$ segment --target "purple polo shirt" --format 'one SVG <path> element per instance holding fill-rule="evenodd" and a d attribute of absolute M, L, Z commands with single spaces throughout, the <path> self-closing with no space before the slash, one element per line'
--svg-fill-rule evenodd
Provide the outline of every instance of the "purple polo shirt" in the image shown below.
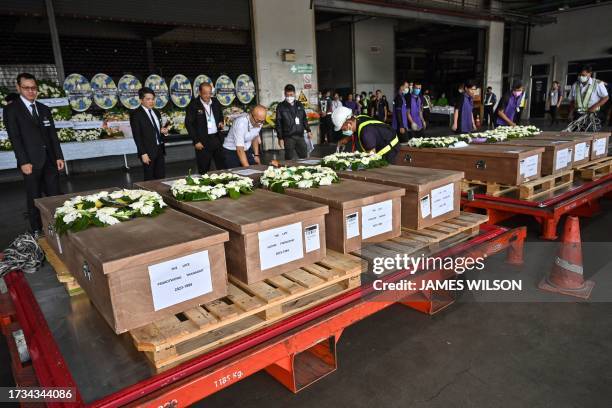
<path fill-rule="evenodd" d="M 421 119 L 420 114 L 422 110 L 422 100 L 418 95 L 410 94 L 410 112 L 413 122 L 416 123 L 419 129 L 423 129 L 423 124 Z"/>
<path fill-rule="evenodd" d="M 510 120 L 514 122 L 514 119 L 517 112 L 517 109 L 520 103 L 521 97 L 522 99 L 522 94 L 517 97 L 512 92 L 509 96 L 507 103 L 505 107 L 501 106 L 498 106 L 498 110 L 502 108 L 504 113 Z M 508 125 L 501 117 L 497 117 L 496 124 L 499 126 L 503 126 Z"/>

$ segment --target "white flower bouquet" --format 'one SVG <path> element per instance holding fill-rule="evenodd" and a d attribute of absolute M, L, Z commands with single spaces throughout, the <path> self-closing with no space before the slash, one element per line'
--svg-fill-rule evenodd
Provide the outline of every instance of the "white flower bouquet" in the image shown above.
<path fill-rule="evenodd" d="M 174 134 L 188 134 L 185 125 L 185 111 L 179 110 L 171 110 L 166 112 L 162 111 L 162 125 L 167 125 L 169 128 L 169 133 Z"/>
<path fill-rule="evenodd" d="M 9 93 L 8 88 L 1 86 L 0 87 L 0 107 L 3 108 L 7 105 L 7 103 L 5 99 L 6 97 Z"/>
<path fill-rule="evenodd" d="M 52 81 L 46 80 L 37 80 L 38 92 L 38 99 L 44 99 L 57 98 L 66 97 L 65 92 L 62 87 Z"/>
<path fill-rule="evenodd" d="M 233 199 L 238 199 L 243 194 L 250 194 L 253 190 L 253 180 L 249 178 L 230 173 L 221 173 L 219 174 L 206 174 L 202 176 L 188 176 L 184 178 L 176 180 L 171 187 L 171 191 L 174 197 L 181 201 L 212 201 L 225 196 L 228 196 Z"/>
<path fill-rule="evenodd" d="M 8 151 L 13 150 L 12 145 L 9 139 L 0 139 L 0 151 Z"/>
<path fill-rule="evenodd" d="M 375 153 L 353 152 L 341 152 L 330 155 L 324 157 L 321 162 L 321 166 L 329 167 L 337 171 L 347 170 L 345 169 L 358 170 L 383 167 L 388 166 L 388 162 L 379 155 Z"/>
<path fill-rule="evenodd" d="M 97 140 L 101 138 L 103 130 L 99 128 L 93 128 L 89 129 L 74 129 L 73 141 L 79 142 L 83 142 Z M 73 123 L 82 122 L 89 122 L 102 121 L 102 118 L 88 113 L 81 113 L 74 115 L 71 119 Z"/>
<path fill-rule="evenodd" d="M 111 192 L 105 191 L 85 196 L 77 196 L 64 202 L 62 206 L 56 209 L 54 216 L 56 230 L 60 235 L 70 231 L 75 232 L 83 230 L 93 226 L 103 227 L 120 223 L 134 218 L 146 216 L 151 217 L 161 214 L 166 206 L 161 196 L 157 193 L 144 190 L 132 190 L 124 189 Z"/>
<path fill-rule="evenodd" d="M 530 137 L 541 132 L 536 126 L 531 125 L 527 126 L 501 126 L 497 127 L 494 131 L 499 134 L 504 134 L 507 138 L 512 139 L 517 138 Z"/>
<path fill-rule="evenodd" d="M 461 145 L 465 143 L 469 143 L 471 139 L 469 135 L 462 135 L 458 136 L 436 137 L 413 138 L 408 141 L 408 146 L 416 148 L 441 148 L 452 147 L 456 145 Z"/>
<path fill-rule="evenodd" d="M 328 185 L 339 182 L 339 178 L 334 170 L 330 168 L 319 165 L 317 166 L 303 166 L 283 167 L 277 168 L 270 166 L 264 173 L 260 181 L 263 186 L 275 192 L 283 193 L 286 188 L 294 188 L 305 189 Z"/>
<path fill-rule="evenodd" d="M 58 129 L 57 132 L 58 138 L 61 143 L 66 143 L 71 142 L 75 140 L 75 131 L 71 128 L 61 128 L 63 129 Z"/>

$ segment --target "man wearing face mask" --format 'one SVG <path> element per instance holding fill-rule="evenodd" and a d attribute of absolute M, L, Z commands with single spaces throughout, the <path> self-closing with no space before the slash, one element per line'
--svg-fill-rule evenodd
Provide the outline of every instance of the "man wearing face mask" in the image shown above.
<path fill-rule="evenodd" d="M 342 131 L 342 138 L 338 143 L 338 147 L 351 143 L 351 149 L 366 152 L 374 152 L 380 155 L 390 163 L 393 163 L 399 151 L 399 139 L 394 129 L 381 121 L 377 120 L 365 115 L 354 116 L 351 110 L 345 107 L 341 107 L 331 115 L 335 131 Z"/>
<path fill-rule="evenodd" d="M 400 85 L 398 92 L 393 103 L 394 110 L 393 111 L 392 126 L 395 130 L 399 138 L 401 144 L 408 141 L 409 131 L 409 126 L 407 113 L 408 111 L 407 97 L 409 96 L 409 84 L 407 81 L 403 81 Z"/>
<path fill-rule="evenodd" d="M 581 69 L 577 81 L 572 87 L 570 95 L 570 109 L 569 113 L 571 118 L 575 111 L 581 115 L 587 113 L 598 113 L 601 107 L 608 101 L 609 97 L 605 84 L 601 81 L 592 78 L 592 67 L 586 66 Z"/>
<path fill-rule="evenodd" d="M 524 88 L 521 81 L 516 81 L 513 85 L 511 91 L 503 95 L 496 108 L 496 113 L 497 117 L 496 122 L 496 126 L 516 126 L 519 118 L 520 104 L 523 97 Z"/>
<path fill-rule="evenodd" d="M 312 139 L 312 133 L 307 120 L 306 112 L 302 104 L 295 99 L 295 88 L 291 83 L 284 87 L 285 100 L 278 104 L 276 112 L 276 130 L 281 148 L 285 150 L 285 160 L 294 160 L 296 153 L 299 158 L 306 158 L 308 153 L 306 142 L 304 138 L 304 131 L 306 131 L 310 139 Z"/>
<path fill-rule="evenodd" d="M 260 139 L 259 134 L 266 117 L 267 110 L 263 105 L 258 105 L 249 113 L 243 114 L 234 119 L 232 126 L 224 142 L 223 146 L 225 163 L 228 168 L 241 167 L 247 167 L 250 165 L 261 164 L 259 153 Z"/>
<path fill-rule="evenodd" d="M 455 103 L 454 109 L 452 130 L 459 134 L 475 132 L 476 128 L 473 112 L 474 105 L 473 104 L 473 98 L 477 89 L 476 85 L 473 81 L 469 80 L 464 84 L 464 88 Z"/>
<path fill-rule="evenodd" d="M 420 94 L 422 86 L 419 82 L 414 82 L 411 94 L 410 93 L 407 115 L 411 130 L 411 137 L 422 137 L 424 134 L 424 130 L 427 126 L 423 117 L 423 103 Z"/>

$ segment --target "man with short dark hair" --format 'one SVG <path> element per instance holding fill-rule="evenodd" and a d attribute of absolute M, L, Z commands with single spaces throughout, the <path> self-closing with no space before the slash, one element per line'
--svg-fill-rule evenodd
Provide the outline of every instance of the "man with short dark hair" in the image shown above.
<path fill-rule="evenodd" d="M 134 141 L 137 147 L 138 156 L 143 165 L 144 177 L 145 181 L 165 178 L 165 145 L 164 138 L 168 133 L 168 128 L 162 125 L 161 115 L 159 111 L 154 108 L 155 102 L 155 93 L 151 88 L 143 87 L 138 92 L 141 106 L 133 111 L 130 116 L 130 123 Z"/>
<path fill-rule="evenodd" d="M 17 76 L 16 87 L 19 94 L 19 98 L 6 106 L 3 113 L 6 129 L 14 151 L 18 167 L 23 175 L 26 189 L 28 214 L 31 228 L 35 235 L 41 233 L 42 225 L 39 212 L 34 203 L 34 199 L 42 197 L 44 192 L 46 196 L 60 195 L 59 172 L 63 170 L 65 165 L 60 144 L 55 127 L 51 111 L 46 105 L 36 101 L 38 90 L 36 78 L 28 73 L 22 73 Z"/>
<path fill-rule="evenodd" d="M 524 87 L 522 81 L 518 80 L 513 83 L 511 90 L 503 95 L 498 104 L 495 110 L 497 118 L 496 121 L 496 126 L 517 126 L 520 119 L 520 105 L 524 92 Z"/>
<path fill-rule="evenodd" d="M 206 82 L 202 82 L 199 87 L 199 97 L 192 100 L 186 111 L 185 125 L 194 145 L 198 170 L 200 174 L 204 174 L 210 170 L 211 163 L 214 159 L 216 170 L 225 169 L 223 150 L 223 137 L 220 133 L 224 126 L 222 109 L 220 103 L 216 98 L 212 98 L 212 85 Z"/>
<path fill-rule="evenodd" d="M 491 86 L 488 86 L 484 98 L 484 125 L 488 128 L 495 128 L 494 119 L 494 108 L 497 101 L 497 97 L 493 92 Z"/>
<path fill-rule="evenodd" d="M 420 95 L 422 87 L 421 83 L 417 81 L 413 83 L 412 91 L 408 97 L 408 107 L 407 116 L 411 131 L 410 136 L 411 138 L 424 136 L 424 131 L 427 125 L 423 116 L 423 101 Z"/>
<path fill-rule="evenodd" d="M 578 76 L 578 81 L 572 87 L 570 95 L 570 118 L 576 110 L 581 115 L 588 112 L 599 114 L 600 109 L 609 99 L 608 91 L 602 81 L 592 78 L 592 66 L 583 66 Z"/>
<path fill-rule="evenodd" d="M 373 113 L 371 116 L 380 121 L 385 123 L 388 113 L 388 104 L 384 98 L 383 100 L 382 90 L 376 90 L 376 98 L 372 107 Z"/>
<path fill-rule="evenodd" d="M 307 119 L 306 112 L 303 106 L 295 97 L 295 88 L 291 83 L 284 87 L 285 100 L 278 104 L 276 112 L 276 130 L 280 146 L 285 150 L 285 160 L 294 160 L 296 153 L 299 158 L 306 158 L 308 153 L 304 134 L 305 130 L 311 140 L 312 134 Z"/>
<path fill-rule="evenodd" d="M 332 137 L 332 128 L 333 126 L 331 122 L 332 104 L 332 100 L 330 96 L 330 90 L 326 90 L 323 94 L 319 102 L 320 114 L 321 118 L 320 123 L 320 143 L 324 144 L 331 141 Z"/>
<path fill-rule="evenodd" d="M 549 104 L 549 111 L 551 118 L 550 126 L 558 124 L 558 117 L 557 113 L 563 99 L 563 95 L 558 81 L 554 80 L 550 91 L 548 100 Z"/>

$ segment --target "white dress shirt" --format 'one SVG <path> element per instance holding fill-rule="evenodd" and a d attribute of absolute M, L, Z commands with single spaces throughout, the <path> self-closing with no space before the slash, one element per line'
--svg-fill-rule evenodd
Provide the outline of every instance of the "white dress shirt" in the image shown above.
<path fill-rule="evenodd" d="M 209 103 L 204 102 L 200 97 L 200 99 L 202 104 L 203 104 L 207 120 L 207 124 L 208 132 L 209 135 L 216 134 L 217 132 L 217 126 L 212 109 L 212 98 Z"/>
<path fill-rule="evenodd" d="M 261 127 L 253 127 L 250 121 L 248 113 L 245 113 L 235 118 L 228 134 L 224 140 L 223 147 L 229 150 L 235 151 L 237 146 L 242 146 L 245 151 L 250 149 L 253 140 L 259 137 Z"/>
<path fill-rule="evenodd" d="M 161 128 L 158 117 L 157 116 L 153 110 L 141 105 L 149 119 L 150 121 L 152 116 L 153 120 L 153 124 L 155 128 L 156 127 L 159 132 L 161 133 Z M 159 146 L 160 143 L 156 136 L 156 142 Z"/>
<path fill-rule="evenodd" d="M 29 114 L 33 114 L 32 109 L 32 104 L 35 104 L 35 100 L 34 102 L 31 102 L 24 97 L 25 96 L 20 95 L 20 98 L 25 105 L 28 110 L 31 113 Z"/>

